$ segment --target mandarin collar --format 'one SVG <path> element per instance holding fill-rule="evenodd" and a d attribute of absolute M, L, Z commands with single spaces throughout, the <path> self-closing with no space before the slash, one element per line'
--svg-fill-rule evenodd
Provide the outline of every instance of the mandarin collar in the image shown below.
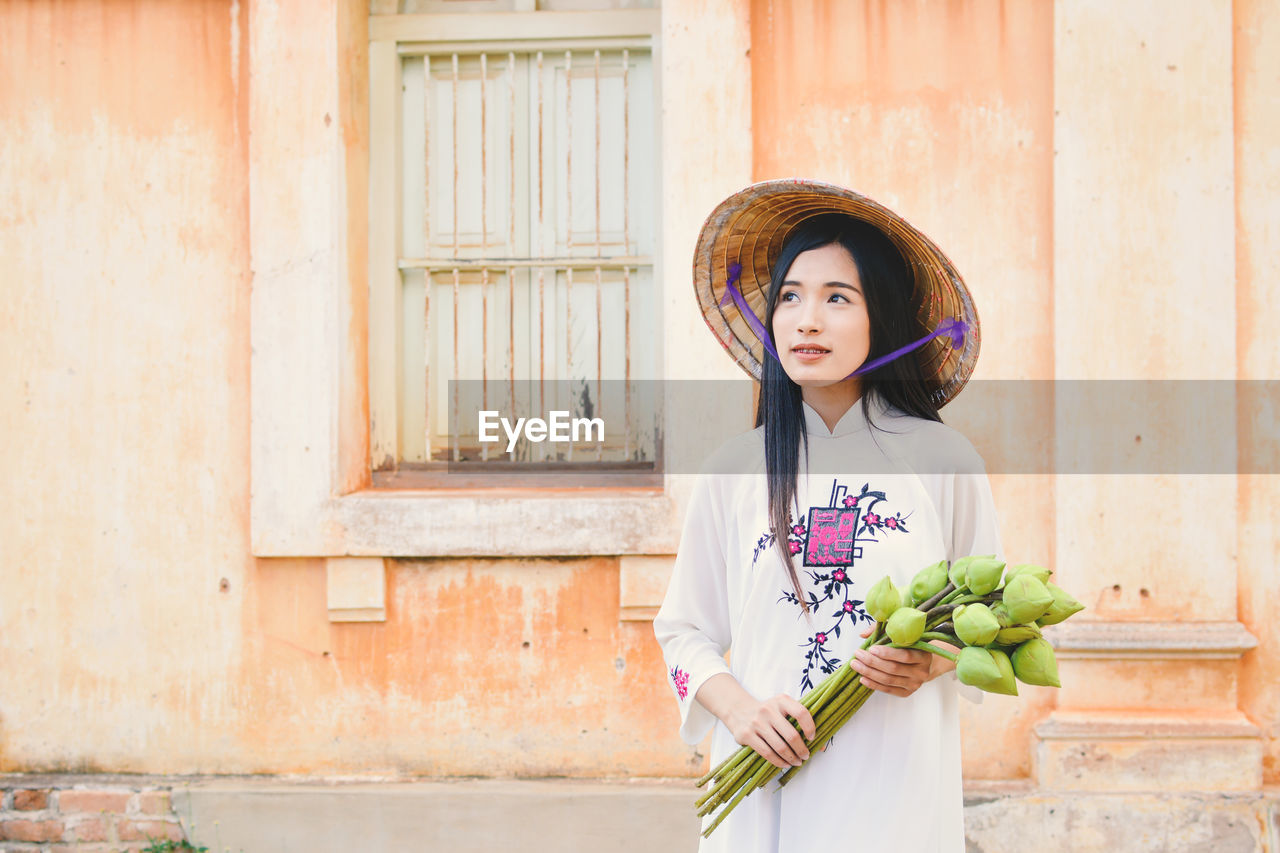
<path fill-rule="evenodd" d="M 806 431 L 811 437 L 830 438 L 848 435 L 866 430 L 868 426 L 863 411 L 863 402 L 860 398 L 843 414 L 835 426 L 834 430 L 829 430 L 822 418 L 809 404 L 802 401 Z M 890 406 L 877 394 L 872 394 L 869 402 L 873 420 L 886 414 Z"/>

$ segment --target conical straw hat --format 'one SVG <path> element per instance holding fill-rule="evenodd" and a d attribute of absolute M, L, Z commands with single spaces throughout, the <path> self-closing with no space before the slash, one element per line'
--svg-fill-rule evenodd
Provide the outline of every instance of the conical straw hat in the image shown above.
<path fill-rule="evenodd" d="M 930 239 L 885 206 L 849 190 L 833 185 L 796 178 L 755 183 L 724 200 L 708 217 L 700 233 L 694 257 L 694 287 L 706 323 L 729 354 L 754 378 L 760 380 L 765 348 L 733 300 L 723 300 L 733 263 L 741 265 L 738 287 L 763 327 L 772 266 L 789 234 L 803 220 L 826 213 L 841 212 L 878 227 L 898 247 L 914 276 L 910 304 L 915 313 L 920 337 L 930 334 L 947 318 L 963 321 L 968 328 L 958 348 L 946 334 L 935 338 L 907 357 L 916 357 L 939 408 L 955 397 L 967 382 L 975 367 L 980 345 L 979 320 L 971 297 L 954 265 Z"/>

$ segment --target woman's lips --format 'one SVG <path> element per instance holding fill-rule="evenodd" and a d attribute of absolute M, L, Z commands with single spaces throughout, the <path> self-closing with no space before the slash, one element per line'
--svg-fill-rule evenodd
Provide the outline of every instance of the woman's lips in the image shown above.
<path fill-rule="evenodd" d="M 792 349 L 792 355 L 801 361 L 810 362 L 816 361 L 831 353 L 824 348 L 815 347 L 811 348 L 805 347 L 805 348 L 798 347 Z"/>

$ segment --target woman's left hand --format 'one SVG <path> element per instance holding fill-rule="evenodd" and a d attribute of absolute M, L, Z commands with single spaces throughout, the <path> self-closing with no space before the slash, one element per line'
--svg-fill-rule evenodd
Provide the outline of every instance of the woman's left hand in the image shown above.
<path fill-rule="evenodd" d="M 915 649 L 896 648 L 885 645 L 873 645 L 869 649 L 856 651 L 850 665 L 853 670 L 861 675 L 861 682 L 872 689 L 901 697 L 910 696 L 923 684 L 933 678 L 933 654 Z M 864 637 L 870 636 L 872 627 L 863 632 Z"/>

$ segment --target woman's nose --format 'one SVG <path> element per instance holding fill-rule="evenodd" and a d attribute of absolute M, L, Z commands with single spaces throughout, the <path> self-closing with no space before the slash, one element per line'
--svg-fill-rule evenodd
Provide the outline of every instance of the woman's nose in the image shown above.
<path fill-rule="evenodd" d="M 816 307 L 810 306 L 805 306 L 801 311 L 797 320 L 798 324 L 797 329 L 800 333 L 813 333 L 820 330 L 820 325 L 818 313 Z"/>

